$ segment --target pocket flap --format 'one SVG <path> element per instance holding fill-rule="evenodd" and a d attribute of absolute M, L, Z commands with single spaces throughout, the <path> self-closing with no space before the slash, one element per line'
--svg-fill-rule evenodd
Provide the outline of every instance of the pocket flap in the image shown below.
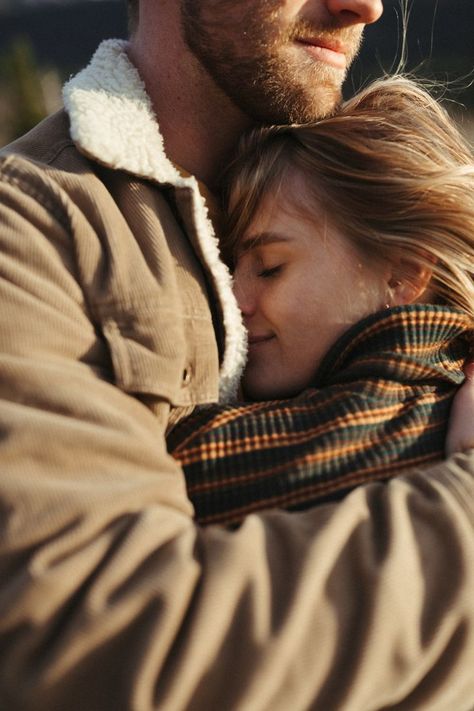
<path fill-rule="evenodd" d="M 129 393 L 156 395 L 169 401 L 174 404 L 180 402 L 183 376 L 186 370 L 186 353 L 182 320 L 175 313 L 165 312 L 158 307 L 156 309 L 139 307 L 128 313 L 123 312 L 104 315 L 102 319 L 102 329 L 110 350 L 116 383 L 118 387 Z"/>

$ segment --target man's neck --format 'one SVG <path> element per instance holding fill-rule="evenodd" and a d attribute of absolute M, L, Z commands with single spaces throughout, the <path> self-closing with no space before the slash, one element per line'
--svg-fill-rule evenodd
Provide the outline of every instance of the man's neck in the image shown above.
<path fill-rule="evenodd" d="M 143 80 L 152 103 L 164 140 L 166 152 L 170 160 L 205 183 L 211 189 L 218 189 L 218 179 L 243 131 L 250 126 L 250 121 L 216 85 L 184 43 L 178 27 L 165 22 L 151 24 L 143 23 L 131 41 L 129 53 Z"/>

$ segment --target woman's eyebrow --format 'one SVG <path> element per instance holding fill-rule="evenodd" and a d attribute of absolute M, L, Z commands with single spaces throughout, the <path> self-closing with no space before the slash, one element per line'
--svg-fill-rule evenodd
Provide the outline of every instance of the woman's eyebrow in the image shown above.
<path fill-rule="evenodd" d="M 291 241 L 290 237 L 277 232 L 269 231 L 264 231 L 251 234 L 242 240 L 239 244 L 236 251 L 239 255 L 243 253 L 259 247 L 274 243 L 287 242 Z"/>

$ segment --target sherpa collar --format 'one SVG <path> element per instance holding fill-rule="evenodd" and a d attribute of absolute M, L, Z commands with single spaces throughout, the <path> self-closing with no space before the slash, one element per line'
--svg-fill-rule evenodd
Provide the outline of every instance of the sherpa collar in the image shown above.
<path fill-rule="evenodd" d="M 89 65 L 65 85 L 63 94 L 65 107 L 70 119 L 71 135 L 78 149 L 92 159 L 108 167 L 129 172 L 135 176 L 189 190 L 192 196 L 194 217 L 200 248 L 214 281 L 224 319 L 225 343 L 220 375 L 220 400 L 227 400 L 235 395 L 245 362 L 246 352 L 246 334 L 239 309 L 232 291 L 230 274 L 219 256 L 217 239 L 207 213 L 207 209 L 195 178 L 182 176 L 165 154 L 164 144 L 151 103 L 139 74 L 127 56 L 128 42 L 120 40 L 107 40 L 100 45 Z"/>

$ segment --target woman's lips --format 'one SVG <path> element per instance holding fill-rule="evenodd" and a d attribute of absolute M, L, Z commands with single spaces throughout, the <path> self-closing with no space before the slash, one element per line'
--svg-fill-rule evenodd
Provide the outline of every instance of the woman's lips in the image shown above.
<path fill-rule="evenodd" d="M 329 46 L 319 43 L 317 39 L 313 40 L 309 39 L 297 39 L 298 43 L 301 44 L 310 56 L 317 60 L 325 63 L 337 69 L 344 70 L 347 68 L 347 57 L 343 47 L 337 45 Z"/>
<path fill-rule="evenodd" d="M 263 334 L 259 335 L 249 336 L 248 341 L 249 348 L 253 349 L 266 343 L 270 341 L 274 338 L 274 334 Z"/>

